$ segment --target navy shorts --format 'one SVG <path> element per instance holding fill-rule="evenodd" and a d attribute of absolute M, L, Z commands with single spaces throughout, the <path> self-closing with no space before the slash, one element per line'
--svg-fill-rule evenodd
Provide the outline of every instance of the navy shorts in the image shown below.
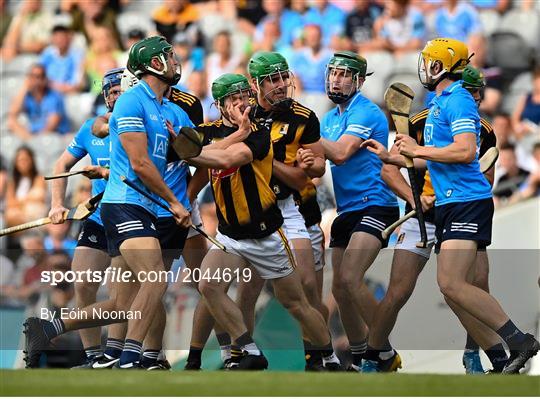
<path fill-rule="evenodd" d="M 108 248 L 107 240 L 105 231 L 104 227 L 93 220 L 89 220 L 91 219 L 85 221 L 83 225 L 82 230 L 78 238 L 77 247 L 87 247 L 96 249 L 101 250 L 107 252 Z"/>
<path fill-rule="evenodd" d="M 156 225 L 158 219 L 141 206 L 130 204 L 118 204 L 104 203 L 101 207 L 101 217 L 104 224 L 107 239 L 109 255 L 112 257 L 120 255 L 119 247 L 125 240 L 138 237 L 150 237 L 159 238 Z"/>
<path fill-rule="evenodd" d="M 361 210 L 348 212 L 343 213 L 337 216 L 332 225 L 331 230 L 331 236 L 330 247 L 346 248 L 353 233 L 358 232 L 365 232 L 374 236 L 380 240 L 383 248 L 387 247 L 388 243 L 388 237 L 386 240 L 382 238 L 382 231 L 387 227 L 399 219 L 399 207 L 370 206 Z"/>
<path fill-rule="evenodd" d="M 492 198 L 487 199 L 441 205 L 435 208 L 435 221 L 436 229 L 435 233 L 436 239 L 435 252 L 438 253 L 442 242 L 454 239 L 476 241 L 479 250 L 482 250 L 491 244 L 492 228 L 492 222 L 494 211 L 494 206 Z"/>
<path fill-rule="evenodd" d="M 158 236 L 160 243 L 163 252 L 168 254 L 169 252 L 176 257 L 176 253 L 180 254 L 183 249 L 189 230 L 190 229 L 183 228 L 177 225 L 173 217 L 162 217 L 157 219 L 157 224 Z"/>

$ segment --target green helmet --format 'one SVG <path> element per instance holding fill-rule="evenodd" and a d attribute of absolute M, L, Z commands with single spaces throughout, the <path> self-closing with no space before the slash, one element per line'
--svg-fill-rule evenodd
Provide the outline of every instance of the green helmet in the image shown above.
<path fill-rule="evenodd" d="M 173 49 L 172 45 L 163 37 L 159 36 L 153 36 L 141 40 L 130 47 L 127 65 L 127 69 L 139 79 L 145 74 L 150 73 L 172 85 L 176 84 L 179 81 L 181 74 L 179 70 L 175 71 L 174 77 L 166 80 L 162 76 L 167 72 L 167 58 L 169 54 Z M 151 65 L 152 59 L 158 57 L 165 67 L 162 71 L 154 69 Z"/>
<path fill-rule="evenodd" d="M 463 87 L 469 89 L 481 89 L 486 85 L 483 73 L 478 69 L 475 68 L 470 65 L 467 65 L 462 73 Z"/>
<path fill-rule="evenodd" d="M 218 101 L 220 105 L 223 105 L 226 97 L 235 93 L 243 91 L 247 91 L 251 92 L 251 87 L 246 77 L 240 74 L 234 74 L 228 73 L 221 76 L 215 80 L 212 84 L 212 95 L 214 100 Z"/>
<path fill-rule="evenodd" d="M 327 95 L 331 101 L 337 104 L 343 103 L 349 100 L 356 92 L 360 90 L 361 86 L 359 78 L 364 78 L 372 73 L 367 73 L 367 60 L 354 52 L 350 51 L 340 51 L 335 53 L 328 63 L 326 69 L 325 85 Z M 333 81 L 334 79 L 334 71 L 339 69 L 349 71 L 351 72 L 352 82 L 347 87 L 343 82 L 337 90 Z"/>
<path fill-rule="evenodd" d="M 280 54 L 276 52 L 270 52 L 262 51 L 254 54 L 250 59 L 248 63 L 248 69 L 249 75 L 260 83 L 264 78 L 275 73 L 289 71 L 289 67 L 285 58 Z"/>

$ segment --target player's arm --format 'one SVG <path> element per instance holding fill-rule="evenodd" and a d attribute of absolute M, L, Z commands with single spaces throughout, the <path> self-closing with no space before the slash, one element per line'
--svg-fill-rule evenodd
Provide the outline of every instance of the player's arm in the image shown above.
<path fill-rule="evenodd" d="M 227 108 L 228 113 L 231 117 L 232 121 L 238 128 L 237 130 L 223 139 L 210 144 L 205 148 L 210 149 L 226 149 L 234 144 L 242 142 L 247 139 L 252 129 L 252 124 L 249 117 L 249 113 L 252 107 L 247 106 L 243 113 L 240 112 L 240 107 L 234 107 L 230 105 Z"/>
<path fill-rule="evenodd" d="M 64 206 L 67 179 L 60 178 L 58 179 L 53 179 L 51 183 L 51 208 L 48 216 L 51 220 L 53 224 L 62 223 L 64 222 L 63 213 L 67 210 Z M 65 150 L 55 163 L 53 170 L 53 174 L 60 174 L 68 171 L 81 159 L 74 156 L 66 150 Z"/>
<path fill-rule="evenodd" d="M 301 161 L 300 165 L 303 170 L 309 177 L 314 178 L 323 176 L 325 172 L 326 165 L 324 153 L 324 149 L 319 139 L 319 141 L 309 144 L 304 144 L 303 148 L 299 149 L 299 154 Z"/>
<path fill-rule="evenodd" d="M 303 190 L 310 180 L 302 168 L 286 165 L 285 163 L 278 161 L 275 158 L 273 161 L 273 170 L 272 172 L 274 176 L 291 188 L 297 191 Z"/>
<path fill-rule="evenodd" d="M 94 121 L 91 128 L 91 131 L 93 135 L 99 138 L 104 138 L 108 136 L 109 134 L 109 121 L 111 113 L 109 112 L 104 115 L 100 116 L 97 116 Z"/>
<path fill-rule="evenodd" d="M 398 134 L 396 137 L 396 145 L 401 154 L 413 158 L 420 158 L 426 160 L 444 163 L 469 163 L 473 161 L 476 155 L 476 134 L 472 132 L 465 132 L 454 136 L 452 143 L 444 147 L 431 147 L 419 146 L 414 139 L 408 136 Z"/>
<path fill-rule="evenodd" d="M 21 138 L 21 139 L 26 140 L 32 137 L 32 135 L 30 131 L 18 121 L 18 117 L 23 111 L 23 106 L 24 98 L 26 94 L 27 90 L 27 81 L 17 94 L 12 101 L 8 112 L 7 125 L 8 129 Z"/>
<path fill-rule="evenodd" d="M 244 165 L 253 161 L 253 154 L 250 148 L 245 143 L 241 142 L 242 143 L 237 143 L 230 146 L 226 149 L 217 149 L 207 148 L 211 146 L 205 146 L 200 154 L 196 157 L 189 160 L 189 162 L 199 167 L 213 168 L 218 169 L 227 169 Z"/>
<path fill-rule="evenodd" d="M 345 162 L 354 154 L 360 149 L 360 147 L 364 140 L 361 138 L 354 136 L 345 134 L 338 139 L 338 140 L 334 142 L 326 139 L 325 138 L 321 138 L 320 142 L 324 150 L 326 158 L 330 159 L 334 164 L 339 165 L 343 164 Z"/>
<path fill-rule="evenodd" d="M 194 201 L 201 190 L 207 185 L 209 180 L 208 173 L 208 169 L 203 167 L 199 167 L 196 171 L 191 178 L 187 189 L 187 193 L 190 203 Z"/>

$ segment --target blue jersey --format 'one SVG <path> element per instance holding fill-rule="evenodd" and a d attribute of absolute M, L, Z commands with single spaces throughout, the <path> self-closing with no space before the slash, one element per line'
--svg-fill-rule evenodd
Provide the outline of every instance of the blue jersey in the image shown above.
<path fill-rule="evenodd" d="M 464 133 L 476 133 L 476 156 L 471 163 L 445 163 L 426 161 L 435 193 L 437 206 L 452 203 L 484 199 L 492 197 L 491 188 L 481 172 L 478 157 L 480 146 L 480 140 L 481 124 L 476 105 L 472 96 L 467 90 L 462 87 L 462 81 L 457 81 L 445 89 L 440 96 L 436 96 L 430 103 L 430 108 L 426 122 L 424 133 L 425 146 L 431 146 L 441 148 L 452 144 L 454 136 Z"/>
<path fill-rule="evenodd" d="M 172 191 L 181 204 L 189 211 L 191 211 L 191 206 L 187 194 L 187 182 L 188 166 L 185 161 L 179 160 L 168 164 L 165 171 L 164 180 L 167 185 Z M 174 131 L 177 132 L 184 126 L 195 127 L 184 110 L 178 106 L 167 100 L 164 104 L 165 112 L 168 117 L 165 118 L 173 122 Z M 158 208 L 158 217 L 172 217 L 171 213 L 161 208 Z M 166 205 L 165 201 L 161 201 Z"/>
<path fill-rule="evenodd" d="M 331 168 L 338 213 L 360 210 L 369 206 L 397 206 L 396 196 L 381 178 L 382 163 L 378 157 L 366 149 L 360 149 L 341 165 L 331 164 Z M 352 99 L 345 111 L 341 115 L 338 107 L 328 112 L 324 117 L 321 124 L 321 137 L 334 142 L 338 141 L 343 135 L 351 135 L 365 140 L 373 139 L 387 146 L 389 130 L 387 120 L 380 108 L 360 93 L 357 93 Z"/>
<path fill-rule="evenodd" d="M 165 122 L 166 116 L 174 116 L 170 113 L 165 114 L 163 104 L 159 103 L 154 93 L 144 80 L 134 87 L 120 96 L 116 103 L 109 122 L 109 127 L 111 146 L 110 176 L 102 202 L 107 203 L 130 204 L 142 206 L 155 216 L 157 216 L 157 205 L 134 190 L 121 181 L 121 176 L 124 176 L 135 184 L 140 189 L 156 199 L 156 197 L 142 182 L 132 168 L 128 157 L 120 141 L 120 135 L 127 132 L 138 132 L 146 135 L 148 156 L 162 176 L 164 175 L 167 161 L 166 160 L 169 143 L 169 135 Z M 164 99 L 164 104 L 168 101 Z"/>
<path fill-rule="evenodd" d="M 110 163 L 110 144 L 109 137 L 101 139 L 91 134 L 91 128 L 96 118 L 90 118 L 85 121 L 69 145 L 66 150 L 74 157 L 79 160 L 88 155 L 90 156 L 92 165 L 96 165 L 108 168 Z M 107 183 L 106 179 L 92 179 L 92 197 L 104 191 Z M 100 215 L 100 206 L 98 209 L 88 218 L 103 226 Z"/>

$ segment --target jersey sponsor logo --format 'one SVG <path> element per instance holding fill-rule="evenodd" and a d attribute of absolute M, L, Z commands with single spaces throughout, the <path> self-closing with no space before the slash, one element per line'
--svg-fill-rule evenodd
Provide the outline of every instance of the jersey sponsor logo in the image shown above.
<path fill-rule="evenodd" d="M 233 168 L 225 169 L 212 169 L 212 177 L 218 179 L 224 178 L 232 175 L 238 171 L 240 167 L 231 167 Z"/>
<path fill-rule="evenodd" d="M 150 228 L 154 230 L 155 232 L 156 230 L 156 228 L 153 222 L 152 222 L 150 226 Z"/>
<path fill-rule="evenodd" d="M 95 146 L 105 146 L 105 144 L 103 140 L 101 139 L 92 139 L 91 144 Z"/>
<path fill-rule="evenodd" d="M 157 115 L 153 114 L 150 114 L 150 119 L 154 121 L 157 121 L 158 119 Z"/>
<path fill-rule="evenodd" d="M 168 137 L 163 135 L 156 134 L 156 139 L 154 144 L 153 155 L 155 157 L 166 160 L 167 151 L 168 149 Z"/>
<path fill-rule="evenodd" d="M 70 143 L 68 147 L 73 148 L 77 146 L 77 142 L 75 138 L 73 138 L 73 139 Z"/>
<path fill-rule="evenodd" d="M 96 161 L 97 161 L 97 165 L 101 167 L 109 167 L 110 165 L 110 159 L 108 158 L 97 158 Z"/>
<path fill-rule="evenodd" d="M 446 196 L 447 198 L 451 196 L 453 192 L 453 191 L 452 189 L 448 189 L 446 192 Z"/>
<path fill-rule="evenodd" d="M 433 132 L 434 126 L 435 125 L 426 123 L 424 131 L 424 141 L 426 146 L 433 146 L 432 140 L 433 138 Z"/>
<path fill-rule="evenodd" d="M 93 243 L 97 243 L 98 241 L 96 235 L 92 235 L 88 237 L 88 240 Z"/>

